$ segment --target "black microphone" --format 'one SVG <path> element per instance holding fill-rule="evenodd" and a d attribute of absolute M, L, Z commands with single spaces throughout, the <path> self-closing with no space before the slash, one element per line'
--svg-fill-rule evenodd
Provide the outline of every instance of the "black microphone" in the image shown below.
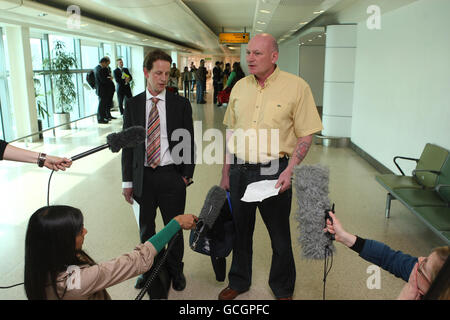
<path fill-rule="evenodd" d="M 144 127 L 140 126 L 132 126 L 120 132 L 116 133 L 112 133 L 107 136 L 107 143 L 98 147 L 92 149 L 71 157 L 71 160 L 74 161 L 102 150 L 109 147 L 111 151 L 115 153 L 119 152 L 123 148 L 132 148 L 136 146 L 145 141 L 146 137 L 146 131 Z"/>
<path fill-rule="evenodd" d="M 216 220 L 220 214 L 223 206 L 227 197 L 226 190 L 218 186 L 213 186 L 209 191 L 205 199 L 205 201 L 198 218 L 194 232 L 194 238 L 191 247 L 194 251 L 196 247 L 200 238 L 206 235 L 209 230 L 211 230 Z"/>
<path fill-rule="evenodd" d="M 324 226 L 324 219 L 326 222 L 326 215 L 330 209 L 330 201 L 328 197 L 329 189 L 329 172 L 328 168 L 318 165 L 304 165 L 295 167 L 293 185 L 294 185 L 298 202 L 298 211 L 295 217 L 299 223 L 299 227 L 300 235 L 298 240 L 302 248 L 302 253 L 305 258 L 316 259 L 326 259 L 330 252 L 335 251 L 330 234 L 323 232 Z"/>

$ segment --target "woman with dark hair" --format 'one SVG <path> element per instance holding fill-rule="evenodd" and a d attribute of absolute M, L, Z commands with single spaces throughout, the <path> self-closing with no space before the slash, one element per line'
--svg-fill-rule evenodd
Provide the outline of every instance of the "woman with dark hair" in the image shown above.
<path fill-rule="evenodd" d="M 116 284 L 141 274 L 149 270 L 153 263 L 154 258 L 180 229 L 190 229 L 195 227 L 197 219 L 194 215 L 179 215 L 174 218 L 160 231 L 143 244 L 139 244 L 133 251 L 106 262 L 96 263 L 82 249 L 84 238 L 87 233 L 83 223 L 83 215 L 79 209 L 68 206 L 50 206 L 38 209 L 29 220 L 25 243 L 25 289 L 28 299 L 87 299 L 102 300 L 111 299 L 109 295 L 105 289 Z"/>
<path fill-rule="evenodd" d="M 240 63 L 238 62 L 234 62 L 232 71 L 228 78 L 226 85 L 224 89 L 228 88 L 232 89 L 236 82 L 245 77 L 245 74 L 240 66 Z"/>
<path fill-rule="evenodd" d="M 225 86 L 223 90 L 219 92 L 218 97 L 218 101 L 220 105 L 224 104 L 226 105 L 228 104 L 231 91 L 235 84 L 241 79 L 245 77 L 245 75 L 240 66 L 240 62 L 237 62 L 233 63 L 233 70 L 229 76 Z"/>
<path fill-rule="evenodd" d="M 399 300 L 445 299 L 449 299 L 449 266 L 450 246 L 445 246 L 436 248 L 426 257 L 414 257 L 399 251 L 395 251 L 383 243 L 374 240 L 364 239 L 345 231 L 340 222 L 332 212 L 329 212 L 330 217 L 327 221 L 325 231 L 335 235 L 335 240 L 345 245 L 359 254 L 364 259 L 384 269 L 397 277 L 402 278 L 406 283 L 402 290 L 397 298 Z"/>

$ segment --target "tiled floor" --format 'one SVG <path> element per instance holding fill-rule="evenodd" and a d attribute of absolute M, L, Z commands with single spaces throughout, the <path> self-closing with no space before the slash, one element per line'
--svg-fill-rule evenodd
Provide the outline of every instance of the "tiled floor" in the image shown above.
<path fill-rule="evenodd" d="M 427 255 L 433 247 L 442 245 L 441 241 L 416 218 L 397 201 L 393 201 L 390 220 L 384 218 L 385 191 L 375 180 L 376 171 L 353 151 L 345 148 L 339 149 L 313 145 L 304 163 L 309 164 L 322 163 L 330 168 L 330 200 L 336 203 L 336 213 L 347 230 L 360 236 L 385 242 L 394 248 L 413 255 Z M 55 173 L 52 179 L 50 193 L 50 204 L 66 204 L 80 208 L 85 215 L 85 226 L 88 231 L 83 248 L 97 261 L 110 259 L 133 249 L 139 241 L 138 229 L 132 208 L 121 196 L 121 174 L 120 153 L 115 154 L 105 150 L 74 162 L 68 171 Z M 48 179 L 51 172 L 35 165 L 1 161 L 0 166 L 2 211 L 0 215 L 0 287 L 23 281 L 24 238 L 28 218 L 37 208 L 46 205 Z M 342 245 L 336 244 L 337 250 L 326 286 L 326 299 L 395 299 L 405 282 L 381 270 L 381 288 L 368 290 L 367 282 L 372 274 L 366 272 L 370 264 Z M 71 156 L 105 143 L 107 134 L 121 130 L 122 122 L 120 118 L 107 125 L 98 125 L 94 118 L 79 122 L 76 129 L 66 131 L 58 130 L 55 138 L 51 133 L 45 135 L 44 143 L 28 144 L 27 148 L 56 155 Z M 216 281 L 209 257 L 193 252 L 188 246 L 188 232 L 184 232 L 186 289 L 181 292 L 171 291 L 168 299 L 217 299 L 218 292 L 228 284 Z M 297 274 L 294 299 L 322 299 L 323 261 L 313 261 L 302 259 L 300 247 L 297 242 L 298 232 L 296 219 L 297 201 L 294 196 L 291 217 L 291 229 Z M 273 299 L 268 280 L 271 257 L 270 241 L 267 230 L 258 214 L 254 236 L 253 282 L 250 290 L 237 299 Z M 198 164 L 194 176 L 195 183 L 187 189 L 186 213 L 199 214 L 206 194 L 210 187 L 219 183 L 221 175 L 221 165 Z M 207 99 L 208 103 L 203 105 L 192 104 L 195 121 L 201 121 L 203 132 L 209 128 L 223 129 L 222 120 L 226 109 L 216 107 L 211 103 L 212 97 L 208 94 Z M 133 288 L 135 279 L 131 279 L 108 289 L 113 299 L 134 299 L 139 291 Z M 0 290 L 0 299 L 26 299 L 22 285 L 8 290 Z M 227 259 L 227 271 L 231 262 L 231 255 Z M 158 229 L 163 225 L 158 215 Z M 211 143 L 205 138 L 203 147 Z"/>

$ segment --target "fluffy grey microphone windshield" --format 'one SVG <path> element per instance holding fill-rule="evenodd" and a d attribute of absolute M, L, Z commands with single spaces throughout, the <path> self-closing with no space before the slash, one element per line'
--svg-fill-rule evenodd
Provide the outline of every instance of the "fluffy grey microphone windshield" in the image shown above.
<path fill-rule="evenodd" d="M 227 197 L 225 190 L 218 186 L 213 186 L 209 191 L 207 195 L 203 206 L 199 215 L 199 220 L 204 222 L 208 227 L 210 229 L 211 229 L 219 215 Z"/>
<path fill-rule="evenodd" d="M 300 235 L 298 240 L 302 248 L 303 256 L 310 259 L 325 259 L 325 249 L 328 245 L 329 250 L 336 251 L 331 241 L 323 231 L 325 224 L 325 210 L 330 209 L 330 201 L 328 197 L 329 190 L 328 186 L 329 182 L 329 169 L 320 165 L 303 165 L 295 167 L 294 172 L 294 180 L 293 182 L 298 202 L 298 211 L 295 217 L 299 223 L 299 227 Z"/>
<path fill-rule="evenodd" d="M 119 152 L 123 148 L 132 148 L 136 146 L 145 141 L 146 135 L 146 131 L 144 127 L 140 126 L 132 126 L 120 132 L 116 133 L 112 133 L 107 136 L 107 143 L 109 147 L 112 152 Z"/>

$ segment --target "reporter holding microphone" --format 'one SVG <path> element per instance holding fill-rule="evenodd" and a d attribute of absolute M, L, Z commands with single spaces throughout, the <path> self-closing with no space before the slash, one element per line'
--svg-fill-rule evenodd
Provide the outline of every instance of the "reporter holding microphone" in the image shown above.
<path fill-rule="evenodd" d="M 408 300 L 437 299 L 450 300 L 449 282 L 450 246 L 445 246 L 436 248 L 426 257 L 414 257 L 399 251 L 395 251 L 383 243 L 374 240 L 364 239 L 345 231 L 340 222 L 332 212 L 328 212 L 332 220 L 328 219 L 324 232 L 328 232 L 335 236 L 335 240 L 343 244 L 358 253 L 365 260 L 375 264 L 385 270 L 407 282 L 397 298 L 399 300 Z"/>
<path fill-rule="evenodd" d="M 83 215 L 79 209 L 68 206 L 48 206 L 39 209 L 30 217 L 26 234 L 25 249 L 25 290 L 29 300 L 107 300 L 112 299 L 105 289 L 126 280 L 144 273 L 151 268 L 154 258 L 180 229 L 190 229 L 195 228 L 197 217 L 189 214 L 175 216 L 162 230 L 143 243 L 136 246 L 134 250 L 109 261 L 97 263 L 82 250 L 84 238 L 87 233 L 83 223 Z"/>

